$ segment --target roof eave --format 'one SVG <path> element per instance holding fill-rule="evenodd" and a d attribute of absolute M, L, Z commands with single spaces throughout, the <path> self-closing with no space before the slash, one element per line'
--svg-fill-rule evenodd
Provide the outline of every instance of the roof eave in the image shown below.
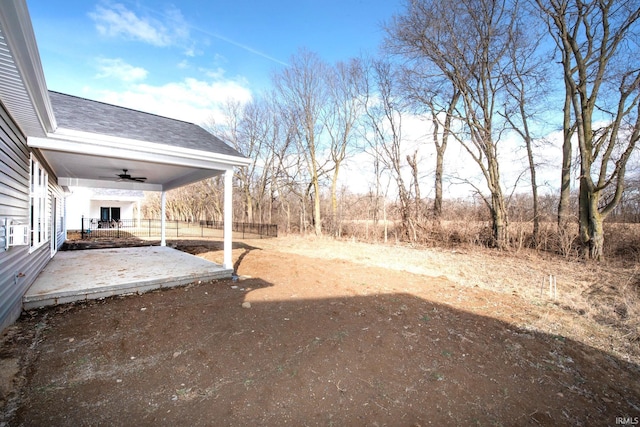
<path fill-rule="evenodd" d="M 250 164 L 251 160 L 245 157 L 228 155 L 156 143 L 123 138 L 59 128 L 55 133 L 46 134 L 46 138 L 32 137 L 27 142 L 29 147 L 45 150 L 59 151 L 80 154 L 113 156 L 123 158 L 130 158 L 139 160 L 160 161 L 170 164 L 209 168 L 214 165 L 216 169 L 229 169 L 235 166 L 242 167 Z"/>
<path fill-rule="evenodd" d="M 0 28 L 9 52 L 10 60 L 2 64 L 10 73 L 17 74 L 22 83 L 22 87 L 16 87 L 15 82 L 10 86 L 11 94 L 3 97 L 3 102 L 12 114 L 25 134 L 39 136 L 55 131 L 57 126 L 50 100 L 34 32 L 25 0 L 3 0 L 0 10 Z M 28 102 L 32 108 L 25 110 L 24 102 Z M 40 130 L 34 123 L 38 123 Z"/>

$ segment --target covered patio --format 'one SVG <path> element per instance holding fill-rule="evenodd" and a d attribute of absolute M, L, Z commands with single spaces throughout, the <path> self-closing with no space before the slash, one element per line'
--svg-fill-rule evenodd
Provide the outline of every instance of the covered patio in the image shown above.
<path fill-rule="evenodd" d="M 249 160 L 218 138 L 194 124 L 73 96 L 49 91 L 48 96 L 56 125 L 45 137 L 28 137 L 27 144 L 45 159 L 56 175 L 58 185 L 71 191 L 74 187 L 107 188 L 161 192 L 160 246 L 80 250 L 53 252 L 53 256 L 23 297 L 23 308 L 28 309 L 77 301 L 102 298 L 115 295 L 142 293 L 154 289 L 178 286 L 190 283 L 231 277 L 233 273 L 232 252 L 232 183 L 234 168 L 248 164 Z M 165 195 L 167 191 L 205 179 L 210 179 L 219 175 L 224 176 L 223 265 L 216 264 L 165 246 L 166 234 Z"/>
<path fill-rule="evenodd" d="M 180 286 L 199 281 L 206 281 L 230 277 L 234 270 L 166 246 L 145 246 L 138 247 L 61 251 L 50 261 L 23 297 L 23 306 L 25 310 L 78 301 L 103 298 L 116 295 L 138 294 L 156 289 Z"/>
<path fill-rule="evenodd" d="M 234 167 L 246 165 L 249 161 L 235 150 L 197 125 L 55 92 L 48 92 L 57 127 L 45 137 L 28 137 L 28 145 L 42 155 L 55 172 L 58 184 L 72 191 L 73 187 L 108 188 L 161 192 L 160 246 L 61 251 L 56 253 L 23 297 L 23 308 L 28 309 L 58 304 L 125 294 L 140 293 L 155 289 L 184 285 L 189 283 L 231 277 L 233 272 L 231 256 L 232 238 L 232 181 Z M 165 194 L 169 190 L 218 175 L 224 175 L 223 265 L 216 264 L 166 246 Z"/>
<path fill-rule="evenodd" d="M 81 187 L 152 191 L 161 192 L 161 246 L 165 246 L 165 195 L 167 191 L 202 180 L 222 175 L 224 186 L 224 238 L 224 266 L 227 270 L 232 268 L 231 256 L 233 211 L 232 204 L 232 187 L 234 168 L 248 165 L 250 160 L 220 139 L 195 124 L 52 91 L 47 91 L 46 101 L 50 102 L 51 121 L 54 125 L 45 137 L 31 136 L 27 139 L 28 145 L 46 159 L 57 177 L 57 183 L 64 188 Z"/>
<path fill-rule="evenodd" d="M 11 246 L 9 238 L 4 238 L 0 279 L 0 326 L 4 326 L 18 317 L 21 301 L 26 309 L 52 300 L 57 303 L 146 290 L 232 275 L 233 176 L 235 168 L 247 166 L 251 161 L 227 143 L 196 124 L 49 90 L 47 84 L 27 6 L 24 0 L 2 2 L 0 9 L 0 75 L 0 146 L 2 171 L 0 175 L 0 213 L 6 229 L 0 237 L 9 237 L 12 225 L 26 235 Z M 58 252 L 67 236 L 66 220 L 69 214 L 64 198 L 77 187 L 151 191 L 161 193 L 161 226 L 160 247 L 76 252 Z M 222 218 L 211 218 L 223 222 L 223 264 L 218 265 L 166 248 L 166 192 L 183 186 L 219 176 L 224 187 Z M 113 207 L 105 206 L 109 221 L 113 221 Z"/>

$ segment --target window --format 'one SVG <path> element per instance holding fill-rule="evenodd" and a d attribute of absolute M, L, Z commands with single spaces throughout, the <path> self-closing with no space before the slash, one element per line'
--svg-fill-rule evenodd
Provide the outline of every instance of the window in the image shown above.
<path fill-rule="evenodd" d="M 30 176 L 30 245 L 33 250 L 48 241 L 48 222 L 49 216 L 47 215 L 48 201 L 48 175 L 37 160 L 31 155 Z"/>
<path fill-rule="evenodd" d="M 120 221 L 121 217 L 120 216 L 120 208 L 118 207 L 102 207 L 100 208 L 101 212 L 101 221 Z"/>

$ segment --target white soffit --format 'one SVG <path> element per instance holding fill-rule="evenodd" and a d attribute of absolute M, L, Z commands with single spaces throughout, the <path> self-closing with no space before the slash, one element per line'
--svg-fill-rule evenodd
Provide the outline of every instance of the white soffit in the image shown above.
<path fill-rule="evenodd" d="M 2 0 L 0 11 L 0 98 L 24 134 L 28 136 L 45 136 L 47 131 L 55 130 L 56 125 L 51 106 L 34 34 L 26 4 L 24 0 Z"/>

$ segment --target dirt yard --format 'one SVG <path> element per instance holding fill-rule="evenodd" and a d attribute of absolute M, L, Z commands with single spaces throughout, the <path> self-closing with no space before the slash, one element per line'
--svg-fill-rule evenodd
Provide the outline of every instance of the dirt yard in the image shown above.
<path fill-rule="evenodd" d="M 612 426 L 632 423 L 640 417 L 640 373 L 637 341 L 621 339 L 626 333 L 611 322 L 599 322 L 589 311 L 590 292 L 604 268 L 520 254 L 434 250 L 294 238 L 238 242 L 233 254 L 240 279 L 195 284 L 180 288 L 28 312 L 5 333 L 0 351 L 0 426 L 117 425 L 230 425 L 299 426 L 554 425 Z M 218 242 L 178 242 L 178 248 L 220 263 L 222 255 Z M 554 300 L 541 284 L 552 273 L 558 280 L 558 294 Z M 635 270 L 621 268 L 610 272 L 607 280 L 629 280 Z"/>

